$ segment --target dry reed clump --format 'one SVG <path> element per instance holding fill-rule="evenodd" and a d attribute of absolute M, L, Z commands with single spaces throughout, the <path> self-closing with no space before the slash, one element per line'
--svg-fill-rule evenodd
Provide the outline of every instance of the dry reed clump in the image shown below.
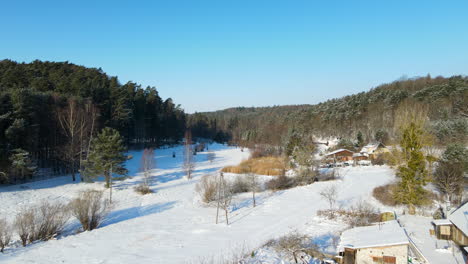
<path fill-rule="evenodd" d="M 395 191 L 397 187 L 397 183 L 390 183 L 392 184 L 388 184 L 374 188 L 373 193 L 374 198 L 375 198 L 384 205 L 391 206 L 395 206 L 399 203 L 395 200 Z"/>
<path fill-rule="evenodd" d="M 244 174 L 250 172 L 261 175 L 278 176 L 282 174 L 286 169 L 283 159 L 280 157 L 273 157 L 268 157 L 251 158 L 242 162 L 236 166 L 232 166 L 224 167 L 221 171 L 228 173 Z"/>
<path fill-rule="evenodd" d="M 149 186 L 145 184 L 140 184 L 134 188 L 136 190 L 134 191 L 140 194 L 143 195 L 149 194 L 153 192 Z"/>

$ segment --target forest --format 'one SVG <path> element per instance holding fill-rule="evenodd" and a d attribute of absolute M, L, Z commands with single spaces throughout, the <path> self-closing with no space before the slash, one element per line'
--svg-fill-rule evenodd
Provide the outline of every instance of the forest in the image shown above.
<path fill-rule="evenodd" d="M 436 139 L 436 143 L 443 145 L 453 142 L 466 142 L 468 138 L 468 77 L 454 76 L 448 78 L 440 77 L 433 78 L 429 75 L 424 77 L 398 80 L 387 84 L 383 84 L 368 91 L 331 100 L 314 105 L 300 105 L 265 107 L 241 107 L 206 113 L 196 113 L 188 117 L 187 124 L 192 129 L 194 136 L 209 136 L 214 139 L 231 141 L 232 143 L 247 146 L 254 144 L 263 144 L 283 146 L 295 135 L 314 135 L 325 138 L 334 137 L 355 139 L 360 133 L 364 141 L 386 141 L 390 143 L 395 142 L 399 128 L 399 116 L 404 112 L 424 112 L 421 118 L 426 119 L 427 128 Z"/>
<path fill-rule="evenodd" d="M 163 100 L 159 95 L 155 87 L 143 87 L 135 82 L 120 83 L 117 77 L 109 76 L 100 69 L 84 67 L 67 62 L 34 61 L 30 63 L 19 63 L 9 60 L 1 60 L 0 65 L 0 170 L 0 182 L 16 182 L 32 176 L 33 168 L 36 174 L 46 167 L 46 174 L 69 173 L 78 169 L 88 150 L 92 137 L 105 127 L 109 127 L 118 131 L 123 138 L 126 147 L 143 147 L 147 145 L 156 145 L 177 143 L 182 137 L 185 131 L 186 115 L 181 107 L 173 102 L 171 98 Z M 1 176 L 8 175 L 7 179 Z"/>

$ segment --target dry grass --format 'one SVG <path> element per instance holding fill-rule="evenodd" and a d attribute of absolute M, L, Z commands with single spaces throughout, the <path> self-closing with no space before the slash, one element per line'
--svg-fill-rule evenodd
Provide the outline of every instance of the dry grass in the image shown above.
<path fill-rule="evenodd" d="M 12 234 L 12 229 L 10 223 L 5 219 L 0 219 L 0 252 L 4 253 L 4 248 L 10 243 Z"/>
<path fill-rule="evenodd" d="M 149 194 L 153 192 L 150 187 L 144 184 L 139 184 L 139 185 L 135 187 L 135 192 L 140 193 L 138 194 L 144 195 Z"/>
<path fill-rule="evenodd" d="M 217 186 L 216 177 L 212 175 L 206 175 L 201 178 L 201 179 L 196 185 L 196 191 L 200 196 L 203 202 L 208 203 L 209 203 L 216 200 L 217 188 Z"/>
<path fill-rule="evenodd" d="M 284 173 L 286 169 L 283 158 L 279 157 L 272 157 L 270 156 L 268 157 L 251 158 L 242 162 L 236 166 L 229 166 L 222 169 L 223 172 L 230 173 L 243 174 L 251 172 L 261 175 L 278 176 Z"/>

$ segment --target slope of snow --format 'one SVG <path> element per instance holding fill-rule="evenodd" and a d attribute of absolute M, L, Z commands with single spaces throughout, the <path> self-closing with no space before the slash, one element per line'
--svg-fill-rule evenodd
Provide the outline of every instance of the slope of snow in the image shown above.
<path fill-rule="evenodd" d="M 56 240 L 35 243 L 24 248 L 20 247 L 8 248 L 0 258 L 0 262 L 9 263 L 182 263 L 195 263 L 201 259 L 229 254 L 235 249 L 241 247 L 252 249 L 257 248 L 270 239 L 276 238 L 294 230 L 303 231 L 315 234 L 323 239 L 329 239 L 328 233 L 345 228 L 335 225 L 327 225 L 314 220 L 317 210 L 327 208 L 327 203 L 320 198 L 319 191 L 332 184 L 339 185 L 339 205 L 345 207 L 359 200 L 372 200 L 371 193 L 374 187 L 384 184 L 394 179 L 394 172 L 386 166 L 344 168 L 340 169 L 343 179 L 331 182 L 320 182 L 310 185 L 273 193 L 267 192 L 259 194 L 258 206 L 252 209 L 250 196 L 246 194 L 239 195 L 232 207 L 229 226 L 215 223 L 216 208 L 204 206 L 195 191 L 195 186 L 202 175 L 214 173 L 224 166 L 236 164 L 248 157 L 248 152 L 219 145 L 211 145 L 210 149 L 215 149 L 216 158 L 213 163 L 207 162 L 206 152 L 196 155 L 196 171 L 192 180 L 185 179 L 181 168 L 182 160 L 182 147 L 156 150 L 157 166 L 152 187 L 155 193 L 143 196 L 134 192 L 133 188 L 143 180 L 137 171 L 141 152 L 132 152 L 133 159 L 129 161 L 128 165 L 132 178 L 115 183 L 113 198 L 115 202 L 113 210 L 100 228 L 89 232 L 75 233 L 78 226 L 76 220 L 71 220 L 65 235 Z M 13 219 L 19 207 L 35 204 L 42 199 L 67 201 L 76 196 L 79 191 L 87 189 L 104 189 L 102 182 L 89 184 L 83 183 L 72 183 L 69 176 L 55 179 L 15 186 L 0 188 L 0 199 L 2 203 L 0 214 Z M 172 158 L 172 151 L 176 152 L 177 158 Z"/>

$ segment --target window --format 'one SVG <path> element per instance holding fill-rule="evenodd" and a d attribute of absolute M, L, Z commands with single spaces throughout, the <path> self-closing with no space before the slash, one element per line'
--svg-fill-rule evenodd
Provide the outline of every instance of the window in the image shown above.
<path fill-rule="evenodd" d="M 386 264 L 396 264 L 396 257 L 390 256 L 383 256 L 383 263 Z"/>
<path fill-rule="evenodd" d="M 441 235 L 445 235 L 450 236 L 450 226 L 440 226 L 440 233 Z"/>
<path fill-rule="evenodd" d="M 372 257 L 373 260 L 373 264 L 381 264 L 385 263 L 383 261 L 383 257 Z"/>

